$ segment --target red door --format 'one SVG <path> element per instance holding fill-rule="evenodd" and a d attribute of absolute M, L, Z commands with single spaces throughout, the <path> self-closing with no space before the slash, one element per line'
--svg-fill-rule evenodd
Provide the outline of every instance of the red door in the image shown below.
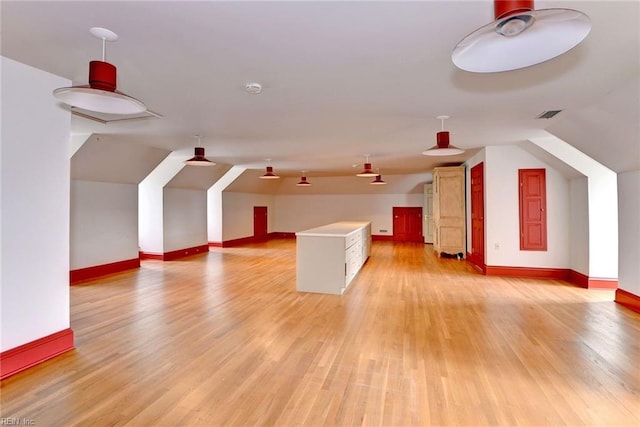
<path fill-rule="evenodd" d="M 520 250 L 547 251 L 547 246 L 546 193 L 546 182 L 545 169 L 519 169 L 519 176 L 520 247 Z"/>
<path fill-rule="evenodd" d="M 267 225 L 268 224 L 267 217 L 267 207 L 263 206 L 254 206 L 254 236 L 253 236 L 255 240 L 266 240 L 268 232 Z"/>
<path fill-rule="evenodd" d="M 422 207 L 393 207 L 393 235 L 394 241 L 419 242 L 423 242 L 422 225 Z"/>
<path fill-rule="evenodd" d="M 485 269 L 485 256 L 484 249 L 485 245 L 484 232 L 484 194 L 483 171 L 483 163 L 479 163 L 470 170 L 471 184 L 471 246 L 472 252 L 468 259 L 471 262 Z"/>

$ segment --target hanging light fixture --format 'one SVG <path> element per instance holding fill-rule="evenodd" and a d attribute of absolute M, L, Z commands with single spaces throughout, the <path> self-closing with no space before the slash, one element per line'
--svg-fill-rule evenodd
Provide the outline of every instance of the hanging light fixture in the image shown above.
<path fill-rule="evenodd" d="M 194 137 L 198 138 L 198 147 L 195 147 L 194 152 L 195 156 L 184 162 L 186 165 L 193 166 L 213 166 L 217 163 L 211 161 L 205 157 L 205 148 L 201 146 L 201 138 L 198 134 Z"/>
<path fill-rule="evenodd" d="M 377 171 L 378 173 L 375 178 L 371 183 L 370 181 L 370 185 L 384 185 L 388 184 L 386 182 L 382 180 L 382 178 L 380 174 L 380 170 L 378 169 Z"/>
<path fill-rule="evenodd" d="M 587 15 L 577 10 L 556 8 L 534 10 L 534 0 L 494 0 L 494 11 L 495 21 L 476 30 L 461 40 L 453 50 L 452 61 L 460 69 L 472 72 L 484 73 L 508 71 L 523 68 L 541 63 L 561 55 L 573 48 L 585 39 L 591 28 L 591 22 Z"/>
<path fill-rule="evenodd" d="M 147 111 L 145 104 L 134 98 L 116 90 L 116 75 L 117 71 L 115 66 L 105 61 L 106 55 L 106 42 L 118 40 L 118 36 L 113 32 L 104 28 L 94 27 L 89 30 L 93 36 L 102 40 L 102 61 L 90 61 L 89 78 L 89 84 L 85 85 L 59 88 L 53 91 L 53 95 L 62 102 L 71 106 L 95 112 L 124 115 L 141 113 Z"/>
<path fill-rule="evenodd" d="M 262 179 L 276 179 L 280 178 L 278 175 L 274 174 L 273 169 L 273 168 L 270 164 L 271 159 L 266 159 L 268 163 L 268 165 L 266 168 L 266 173 L 263 175 L 259 177 Z"/>
<path fill-rule="evenodd" d="M 451 117 L 447 116 L 438 116 L 437 119 L 441 120 L 442 130 L 436 134 L 437 143 L 438 144 L 421 153 L 424 155 L 429 156 L 447 156 L 461 154 L 466 150 L 461 149 L 449 144 L 450 136 L 449 132 L 444 130 L 444 120 L 445 120 Z"/>
<path fill-rule="evenodd" d="M 307 180 L 306 174 L 306 171 L 302 171 L 302 175 L 299 182 L 295 185 L 297 186 L 301 186 L 306 187 L 313 185 Z"/>
<path fill-rule="evenodd" d="M 375 177 L 377 174 L 372 170 L 372 166 L 370 162 L 369 161 L 369 154 L 365 154 L 365 161 L 363 169 L 360 173 L 356 174 L 356 176 L 361 177 Z"/>

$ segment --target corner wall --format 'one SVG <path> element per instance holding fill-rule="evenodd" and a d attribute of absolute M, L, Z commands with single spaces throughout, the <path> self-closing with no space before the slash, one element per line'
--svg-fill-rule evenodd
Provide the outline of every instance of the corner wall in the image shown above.
<path fill-rule="evenodd" d="M 2 97 L 0 175 L 1 238 L 0 253 L 0 348 L 3 352 L 1 364 L 3 377 L 8 369 L 20 370 L 73 348 L 73 335 L 70 328 L 69 281 L 70 149 L 70 112 L 56 103 L 51 93 L 56 88 L 71 85 L 68 80 L 2 57 L 0 61 Z M 21 355 L 21 365 L 9 367 L 5 354 L 15 355 L 15 352 L 4 353 L 25 344 L 30 344 Z M 63 334 L 63 339 L 52 344 L 51 340 L 43 345 L 41 340 L 55 334 L 56 341 Z"/>
<path fill-rule="evenodd" d="M 71 180 L 71 253 L 70 266 L 73 270 L 129 260 L 138 258 L 138 186 L 134 184 L 127 184 L 109 183 Z"/>
<path fill-rule="evenodd" d="M 638 297 L 637 301 L 640 309 L 640 171 L 632 171 L 618 174 L 619 228 L 620 232 L 619 237 L 619 288 L 632 294 Z"/>
<path fill-rule="evenodd" d="M 570 242 L 569 238 L 570 222 L 570 196 L 568 180 L 553 168 L 516 146 L 490 146 L 486 148 L 485 177 L 485 194 L 486 266 L 546 268 L 556 268 L 567 269 L 570 265 Z M 546 168 L 548 251 L 520 251 L 519 234 L 519 206 L 518 169 L 525 168 Z"/>

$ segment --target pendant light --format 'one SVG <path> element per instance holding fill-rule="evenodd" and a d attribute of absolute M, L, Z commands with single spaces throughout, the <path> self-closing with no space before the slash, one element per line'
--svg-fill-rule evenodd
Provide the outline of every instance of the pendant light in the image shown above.
<path fill-rule="evenodd" d="M 369 154 L 365 154 L 365 161 L 363 170 L 355 176 L 362 177 L 375 177 L 377 174 L 372 170 L 371 163 L 369 163 Z"/>
<path fill-rule="evenodd" d="M 313 185 L 307 180 L 306 174 L 306 171 L 302 171 L 302 175 L 299 182 L 295 185 L 297 186 L 306 187 Z"/>
<path fill-rule="evenodd" d="M 422 152 L 423 155 L 430 156 L 447 156 L 461 154 L 466 151 L 449 144 L 450 136 L 449 132 L 444 130 L 444 120 L 449 119 L 449 116 L 444 115 L 442 116 L 438 116 L 437 119 L 441 120 L 441 126 L 442 130 L 436 134 L 437 145 L 434 146 L 425 151 Z"/>
<path fill-rule="evenodd" d="M 452 61 L 460 69 L 472 72 L 484 73 L 508 71 L 527 67 L 547 61 L 563 54 L 582 42 L 590 32 L 591 24 L 589 17 L 580 11 L 571 9 L 555 8 L 534 10 L 534 0 L 494 0 L 494 11 L 495 21 L 480 28 L 463 38 L 455 47 L 452 54 Z"/>
<path fill-rule="evenodd" d="M 263 175 L 259 177 L 262 179 L 279 179 L 280 177 L 273 172 L 273 168 L 270 164 L 271 159 L 266 159 L 268 164 L 266 168 L 266 173 Z"/>
<path fill-rule="evenodd" d="M 85 85 L 59 88 L 53 91 L 53 95 L 62 102 L 71 106 L 95 112 L 110 114 L 123 115 L 137 114 L 147 111 L 145 104 L 134 98 L 116 90 L 116 77 L 117 71 L 115 66 L 105 61 L 106 55 L 106 42 L 118 40 L 118 36 L 113 32 L 104 28 L 94 27 L 89 30 L 93 36 L 102 40 L 102 61 L 90 61 L 89 74 L 89 84 Z"/>
<path fill-rule="evenodd" d="M 378 169 L 377 171 L 378 173 L 375 178 L 371 183 L 370 181 L 370 185 L 384 185 L 388 184 L 386 182 L 382 180 L 382 178 L 380 174 L 380 170 Z"/>
<path fill-rule="evenodd" d="M 194 152 L 195 156 L 184 162 L 186 165 L 193 166 L 213 166 L 217 163 L 211 161 L 205 157 L 205 148 L 201 146 L 201 138 L 198 134 L 194 137 L 198 138 L 198 147 L 195 147 Z"/>

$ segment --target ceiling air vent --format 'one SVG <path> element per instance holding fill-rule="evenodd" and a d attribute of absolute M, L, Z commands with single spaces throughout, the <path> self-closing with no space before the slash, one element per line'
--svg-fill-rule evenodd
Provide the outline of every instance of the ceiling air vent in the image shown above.
<path fill-rule="evenodd" d="M 535 118 L 539 119 L 549 119 L 553 117 L 562 111 L 563 110 L 548 110 L 543 112 Z"/>

